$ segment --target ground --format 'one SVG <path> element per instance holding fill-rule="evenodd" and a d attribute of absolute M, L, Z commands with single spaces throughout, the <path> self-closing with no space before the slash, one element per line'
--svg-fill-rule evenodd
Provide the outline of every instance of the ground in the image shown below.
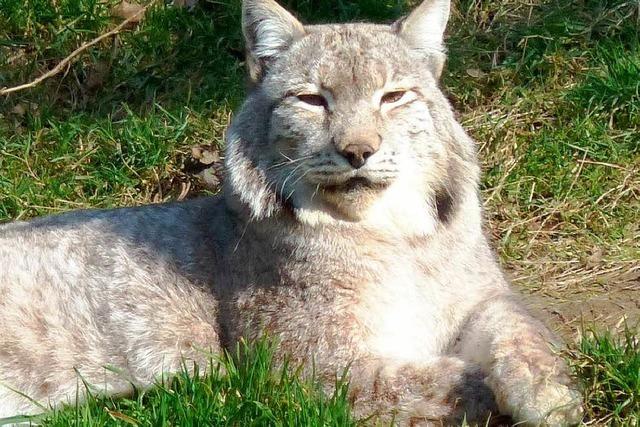
<path fill-rule="evenodd" d="M 570 343 L 579 343 L 586 329 L 621 331 L 625 326 L 637 332 L 640 310 L 640 14 L 637 1 L 611 0 L 548 1 L 456 0 L 447 35 L 450 59 L 442 83 L 463 124 L 477 142 L 484 173 L 482 192 L 485 202 L 488 232 L 513 283 Z M 79 208 L 124 206 L 179 199 L 217 191 L 221 176 L 219 148 L 231 113 L 243 97 L 243 71 L 238 0 L 202 1 L 192 10 L 157 1 L 141 19 L 83 52 L 57 75 L 31 88 L 0 97 L 0 220 L 21 219 Z M 137 11 L 136 4 L 91 0 L 0 0 L 0 90 L 29 81 L 50 69 L 81 44 L 103 34 Z M 417 1 L 387 0 L 291 0 L 287 4 L 307 22 L 342 21 L 356 19 L 390 22 Z M 630 386 L 632 406 L 640 413 L 640 382 Z M 604 416 L 594 412 L 593 420 Z"/>

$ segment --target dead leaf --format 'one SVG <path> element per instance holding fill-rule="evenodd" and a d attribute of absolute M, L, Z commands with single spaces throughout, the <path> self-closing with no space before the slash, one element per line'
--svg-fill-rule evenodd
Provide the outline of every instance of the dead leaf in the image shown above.
<path fill-rule="evenodd" d="M 596 267 L 600 265 L 603 259 L 603 257 L 604 253 L 602 248 L 596 248 L 591 255 L 587 258 L 586 263 L 586 268 L 591 269 Z"/>
<path fill-rule="evenodd" d="M 120 18 L 124 20 L 130 19 L 132 24 L 136 24 L 140 22 L 144 17 L 144 13 L 141 13 L 144 8 L 143 6 L 135 3 L 130 3 L 124 0 L 112 9 L 112 16 Z"/>
<path fill-rule="evenodd" d="M 217 174 L 216 168 L 208 168 L 204 170 L 198 174 L 207 189 L 213 190 L 217 190 L 221 183 L 220 179 Z"/>
<path fill-rule="evenodd" d="M 192 157 L 197 160 L 198 160 L 202 158 L 203 148 L 199 146 L 195 146 L 191 148 Z"/>
<path fill-rule="evenodd" d="M 100 61 L 90 68 L 87 72 L 87 76 L 85 81 L 85 85 L 87 89 L 92 90 L 100 87 L 103 85 L 110 70 L 110 66 L 108 62 L 104 61 Z"/>
<path fill-rule="evenodd" d="M 27 106 L 26 108 L 25 104 L 19 103 L 14 106 L 11 111 L 14 114 L 21 117 L 25 115 L 27 110 Z"/>
<path fill-rule="evenodd" d="M 474 78 L 482 78 L 486 76 L 487 74 L 481 70 L 476 68 L 471 68 L 466 70 L 466 73 L 470 76 Z"/>
<path fill-rule="evenodd" d="M 208 146 L 193 146 L 192 149 L 192 157 L 197 160 L 202 164 L 209 165 L 220 162 L 221 158 L 218 150 L 216 147 Z"/>
<path fill-rule="evenodd" d="M 220 160 L 220 156 L 218 152 L 216 151 L 209 151 L 207 150 L 203 152 L 203 156 L 201 160 L 200 160 L 203 164 L 210 165 L 214 163 L 218 163 Z"/>

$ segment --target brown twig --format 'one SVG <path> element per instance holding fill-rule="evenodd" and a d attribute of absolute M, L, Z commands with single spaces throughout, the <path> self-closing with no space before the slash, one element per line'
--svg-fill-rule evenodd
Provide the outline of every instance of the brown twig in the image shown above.
<path fill-rule="evenodd" d="M 34 87 L 41 83 L 43 81 L 58 74 L 66 67 L 79 55 L 84 51 L 105 39 L 121 32 L 130 23 L 139 21 L 139 19 L 154 2 L 151 2 L 134 14 L 126 19 L 117 26 L 111 30 L 90 41 L 84 43 L 61 61 L 53 68 L 30 82 L 20 85 L 12 87 L 0 89 L 0 96 L 5 95 L 22 90 Z"/>

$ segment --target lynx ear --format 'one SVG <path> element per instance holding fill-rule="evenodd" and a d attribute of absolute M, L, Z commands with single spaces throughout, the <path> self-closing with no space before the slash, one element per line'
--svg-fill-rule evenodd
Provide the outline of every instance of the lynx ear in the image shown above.
<path fill-rule="evenodd" d="M 290 47 L 293 42 L 305 35 L 304 26 L 292 15 L 273 0 L 244 0 L 242 4 L 242 26 L 246 44 L 247 54 L 247 63 L 251 79 L 255 82 L 262 78 L 270 62 L 274 60 L 277 56 Z"/>
<path fill-rule="evenodd" d="M 423 53 L 427 59 L 435 77 L 439 78 L 442 72 L 446 58 L 443 40 L 444 32 L 449 18 L 450 10 L 450 0 L 425 0 L 422 4 L 415 9 L 410 15 L 394 24 L 394 28 L 397 32 L 399 36 L 406 40 L 412 48 Z"/>

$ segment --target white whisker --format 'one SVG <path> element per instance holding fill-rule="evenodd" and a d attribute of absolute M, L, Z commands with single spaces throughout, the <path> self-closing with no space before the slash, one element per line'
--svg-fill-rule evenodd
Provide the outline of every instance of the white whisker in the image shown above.
<path fill-rule="evenodd" d="M 315 191 L 313 192 L 311 197 L 310 200 L 313 201 L 313 199 L 318 192 L 319 192 L 320 184 L 317 184 L 316 187 Z"/>
<path fill-rule="evenodd" d="M 267 168 L 267 170 L 270 170 L 293 164 L 309 159 L 313 156 L 309 155 L 303 156 L 299 158 L 295 159 L 292 159 L 287 156 L 281 152 L 280 153 L 283 157 L 287 159 L 287 160 L 280 163 L 275 164 Z"/>
<path fill-rule="evenodd" d="M 303 178 L 308 174 L 310 170 L 308 168 L 304 173 L 291 184 L 292 188 L 291 192 L 289 194 L 285 200 L 287 200 L 291 197 L 295 190 L 295 185 Z"/>
<path fill-rule="evenodd" d="M 295 173 L 298 169 L 304 165 L 304 163 L 301 163 L 295 167 L 287 176 L 283 181 L 281 186 L 280 195 L 282 198 L 284 195 L 284 188 L 287 182 Z"/>

